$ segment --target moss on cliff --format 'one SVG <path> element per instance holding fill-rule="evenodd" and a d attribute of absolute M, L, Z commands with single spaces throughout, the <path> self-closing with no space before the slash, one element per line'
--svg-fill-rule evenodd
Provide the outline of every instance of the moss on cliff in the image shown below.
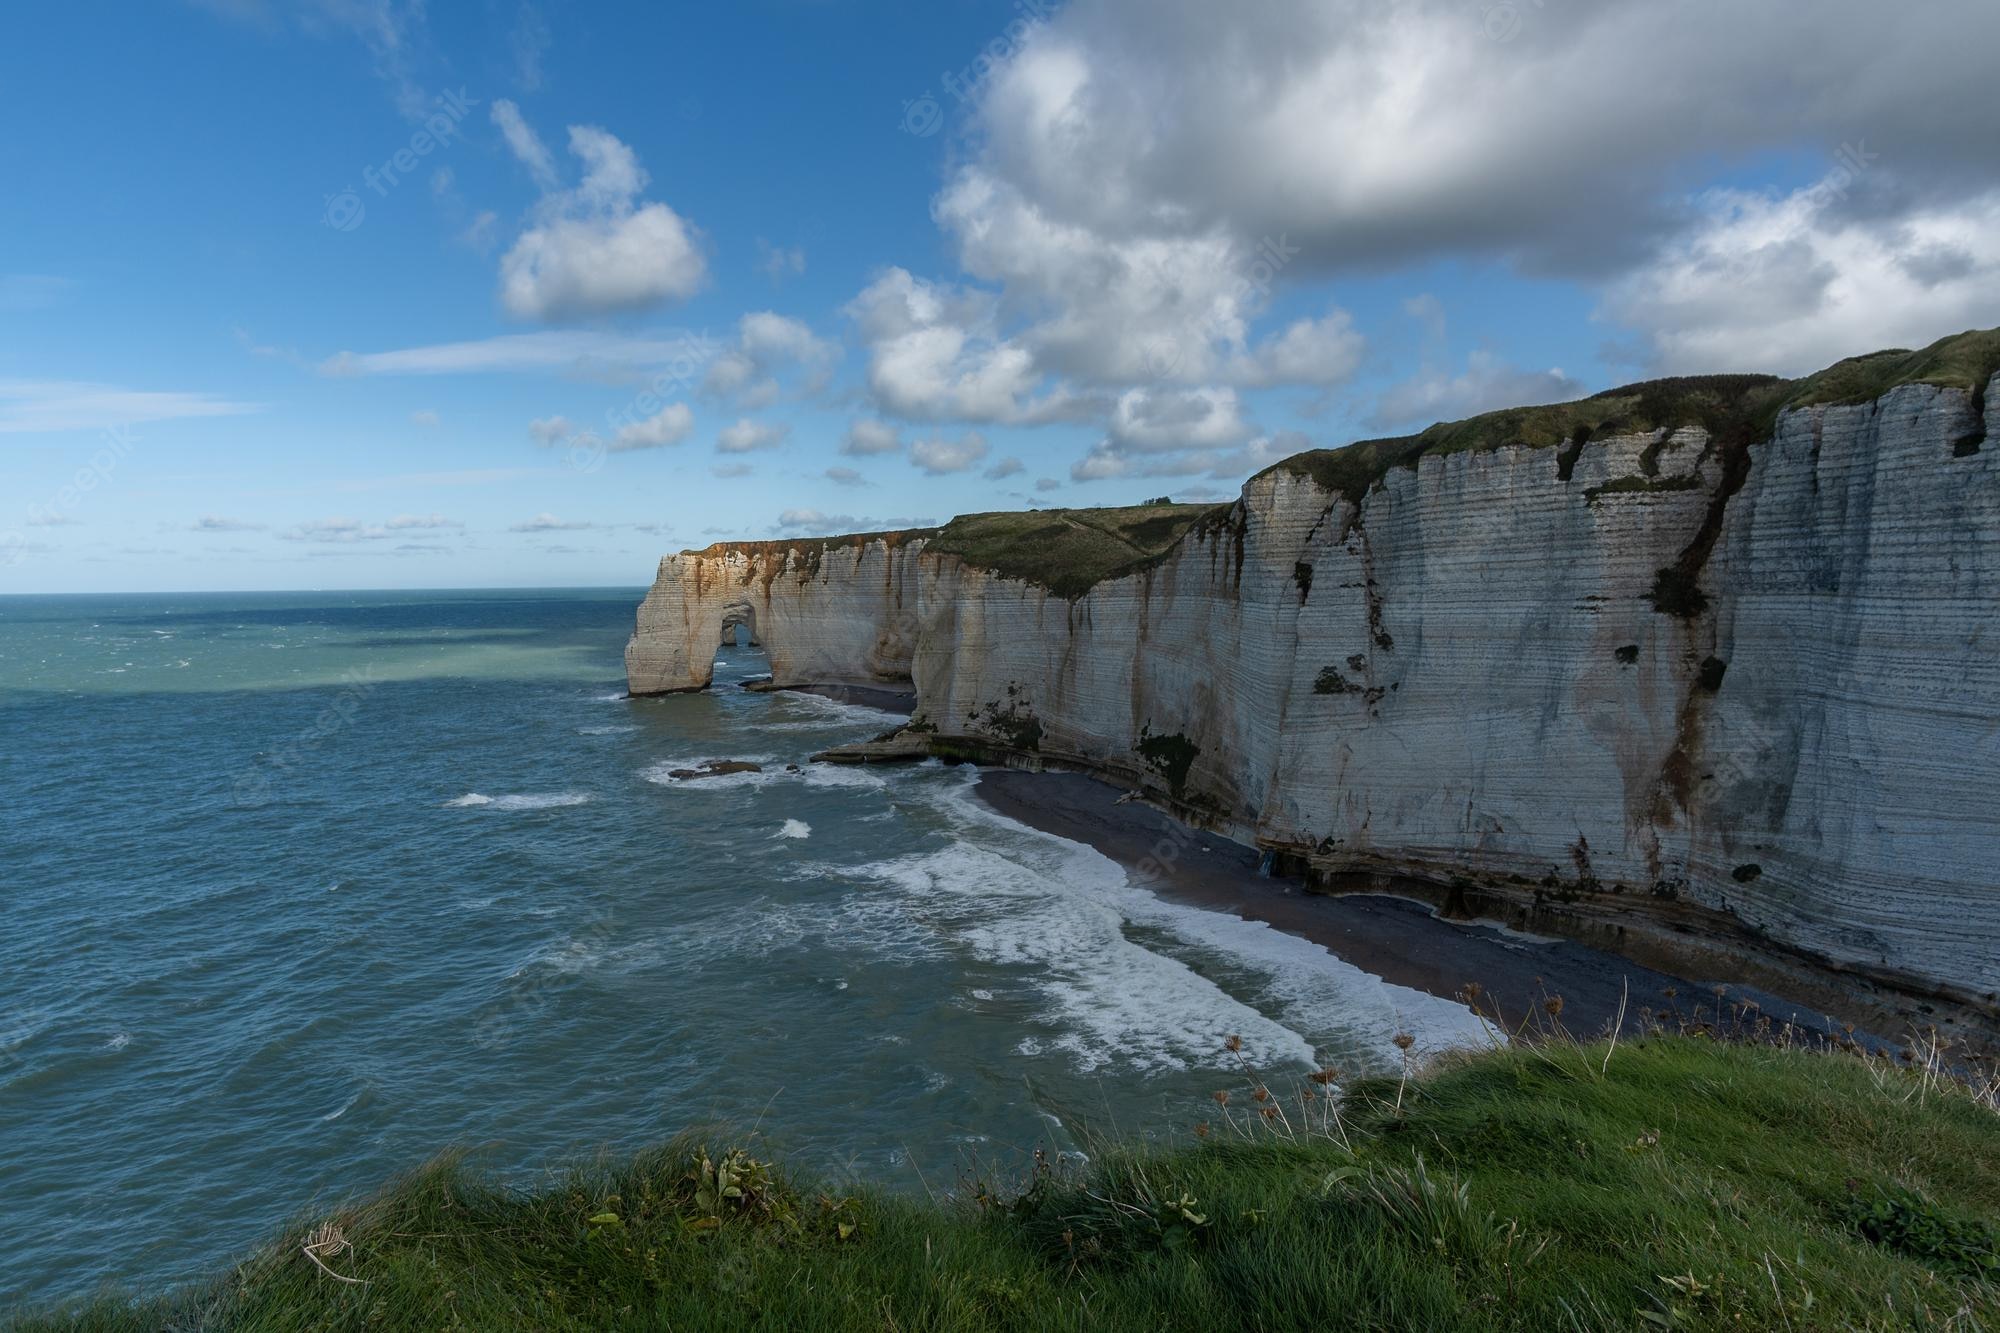
<path fill-rule="evenodd" d="M 1063 597 L 1076 598 L 1101 582 L 1136 571 L 1154 561 L 1177 544 L 1190 527 L 1218 506 L 1152 503 L 1118 508 L 976 513 L 955 518 L 932 538 L 928 550 L 956 556 L 972 566 L 1042 586 Z"/>
<path fill-rule="evenodd" d="M 1795 383 L 1783 406 L 1792 408 L 1822 404 L 1864 403 L 1906 384 L 1931 384 L 1979 393 L 2000 369 L 2000 329 L 1968 332 L 1944 338 L 1919 351 L 1892 349 L 1846 360 Z"/>
<path fill-rule="evenodd" d="M 1569 403 L 1499 410 L 1458 422 L 1436 424 L 1415 435 L 1357 442 L 1341 448 L 1309 451 L 1286 459 L 1265 470 L 1305 476 L 1356 504 L 1394 468 L 1415 468 L 1423 457 L 1517 446 L 1560 449 L 1559 479 L 1566 482 L 1577 451 L 1590 439 L 1699 425 L 1724 444 L 1747 444 L 1769 436 L 1781 411 L 1823 404 L 1867 402 L 1906 384 L 1932 384 L 1979 393 L 2000 368 L 2000 329 L 1951 335 L 1920 351 L 1892 350 L 1849 359 L 1798 381 L 1763 375 L 1716 375 L 1668 378 L 1624 386 Z M 1657 459 L 1656 446 L 1642 463 Z"/>

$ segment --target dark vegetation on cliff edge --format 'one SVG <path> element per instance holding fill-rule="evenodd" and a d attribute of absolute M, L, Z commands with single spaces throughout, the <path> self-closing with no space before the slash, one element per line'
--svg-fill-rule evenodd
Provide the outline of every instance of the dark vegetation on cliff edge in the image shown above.
<path fill-rule="evenodd" d="M 1368 441 L 1295 455 L 1265 469 L 1305 476 L 1356 503 L 1394 468 L 1415 468 L 1422 457 L 1513 446 L 1560 447 L 1558 475 L 1566 481 L 1580 446 L 1592 438 L 1698 425 L 1725 444 L 1749 443 L 1768 437 L 1782 411 L 1818 405 L 1868 402 L 1901 385 L 1923 383 L 1979 392 L 2000 369 L 2000 330 L 1985 330 L 1947 337 L 1920 351 L 1893 349 L 1847 360 L 1798 381 L 1758 375 L 1714 375 L 1663 379 L 1620 387 L 1571 403 L 1499 410 L 1459 422 L 1437 424 L 1416 435 Z"/>
<path fill-rule="evenodd" d="M 931 542 L 928 549 L 957 556 L 972 566 L 1044 586 L 1062 597 L 1078 597 L 1098 583 L 1142 568 L 1170 550 L 1197 521 L 1218 507 L 1154 502 L 1130 507 L 980 513 L 954 518 Z"/>
<path fill-rule="evenodd" d="M 1703 427 L 1728 456 L 1768 437 L 1781 411 L 1817 405 L 1868 402 L 1901 385 L 1923 383 L 1979 392 L 2000 369 L 2000 329 L 1957 334 L 1918 351 L 1895 349 L 1850 359 L 1800 380 L 1758 375 L 1714 375 L 1661 379 L 1616 388 L 1575 402 L 1500 410 L 1458 422 L 1436 424 L 1417 434 L 1299 453 L 1264 470 L 1304 476 L 1357 504 L 1395 468 L 1415 469 L 1423 457 L 1518 446 L 1556 449 L 1558 478 L 1566 482 L 1583 445 L 1591 439 L 1693 425 Z M 1043 587 L 1072 600 L 1104 581 L 1136 572 L 1160 561 L 1203 519 L 1223 516 L 1229 505 L 1182 505 L 1153 501 L 1128 507 L 989 512 L 964 515 L 933 528 L 774 541 L 717 543 L 708 550 L 746 553 L 758 562 L 750 575 L 768 582 L 785 569 L 810 578 L 837 552 L 856 552 L 878 539 L 894 546 L 917 539 L 974 567 Z M 1665 572 L 1654 601 L 1663 612 L 1688 616 L 1701 608 L 1696 580 L 1709 543 L 1700 541 L 1687 557 Z M 1587 503 L 1605 494 L 1693 488 L 1692 478 L 1655 479 L 1654 453 L 1641 457 L 1643 477 L 1622 479 L 1584 492 Z"/>
<path fill-rule="evenodd" d="M 691 1140 L 577 1172 L 530 1192 L 507 1191 L 446 1158 L 357 1206 L 299 1224 L 226 1275 L 150 1302 L 113 1300 L 23 1319 L 22 1328 L 143 1329 L 1163 1329 L 1982 1329 L 2000 1325 L 2000 1125 L 1991 1089 L 1951 1081 L 1934 1045 L 1897 1059 L 1804 1048 L 1720 996 L 1636 1039 L 1581 1044 L 1545 1027 L 1540 1036 L 1331 1090 L 1337 1070 L 1275 1087 L 1247 1065 L 1219 1085 L 1205 1123 L 1177 1144 L 1095 1144 L 1086 1163 L 1037 1163 L 1005 1187 L 972 1169 L 943 1197 L 795 1177 L 747 1152 Z"/>

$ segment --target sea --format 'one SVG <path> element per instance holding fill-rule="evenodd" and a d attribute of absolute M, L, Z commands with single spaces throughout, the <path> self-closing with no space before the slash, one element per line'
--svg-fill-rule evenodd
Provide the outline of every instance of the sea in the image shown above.
<path fill-rule="evenodd" d="M 642 589 L 597 590 L 0 597 L 0 1246 L 0 1308 L 181 1283 L 223 1271 L 290 1221 L 355 1200 L 447 1150 L 524 1189 L 577 1165 L 702 1129 L 830 1179 L 940 1194 L 1114 1137 L 1173 1137 L 1218 1114 L 1211 1093 L 1244 1086 L 1243 1059 L 1274 1083 L 1329 1062 L 1354 1073 L 1396 1068 L 1399 1030 L 1428 1048 L 1476 1039 L 1464 1008 L 1381 980 L 1310 943 L 1236 916 L 1158 897 L 1100 853 L 998 815 L 980 799 L 973 767 L 830 768 L 809 755 L 895 726 L 895 714 L 803 693 L 742 690 L 768 668 L 759 649 L 722 646 L 710 691 L 662 698 L 627 698 L 621 660 Z M 754 761 L 762 770 L 687 782 L 671 774 L 711 759 Z"/>

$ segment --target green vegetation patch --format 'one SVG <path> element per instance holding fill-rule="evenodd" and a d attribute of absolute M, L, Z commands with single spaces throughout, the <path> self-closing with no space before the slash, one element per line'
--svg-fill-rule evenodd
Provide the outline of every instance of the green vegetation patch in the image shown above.
<path fill-rule="evenodd" d="M 927 549 L 957 556 L 971 566 L 991 571 L 1001 577 L 1026 581 L 1073 600 L 1102 582 L 1136 572 L 1163 557 L 1200 519 L 1228 506 L 1186 505 L 1150 503 L 1120 508 L 1074 509 L 980 513 L 956 517 L 933 537 Z"/>
<path fill-rule="evenodd" d="M 1961 1085 L 1885 1060 L 1672 1035 L 1618 1044 L 1522 1043 L 1446 1058 L 1411 1076 L 1346 1081 L 1341 1074 L 1216 1073 L 1216 1098 L 1176 1142 L 1087 1141 L 1087 1164 L 1059 1164 L 1040 1154 L 1001 1181 L 969 1169 L 952 1193 L 796 1177 L 755 1152 L 685 1141 L 523 1191 L 504 1188 L 447 1159 L 362 1204 L 297 1226 L 229 1272 L 163 1296 L 26 1317 L 23 1329 L 673 1329 L 960 1330 L 1237 1328 L 1486 1330 L 1994 1328 L 2000 1321 L 1994 1222 L 2000 1215 L 2000 1116 Z M 1084 1127 L 1088 1110 L 1065 1108 L 1065 1122 Z"/>
<path fill-rule="evenodd" d="M 1167 781 L 1171 790 L 1176 797 L 1181 795 L 1192 764 L 1201 748 L 1184 735 L 1177 733 L 1165 735 L 1153 734 L 1149 728 L 1144 730 L 1135 748 L 1148 764 Z"/>
<path fill-rule="evenodd" d="M 1905 384 L 1927 383 L 1979 393 L 2000 369 L 2000 330 L 1984 330 L 1947 337 L 1919 352 L 1895 350 L 1854 358 L 1795 382 L 1763 375 L 1717 375 L 1668 378 L 1620 387 L 1572 403 L 1505 409 L 1457 422 L 1436 424 L 1416 435 L 1367 441 L 1295 455 L 1266 469 L 1305 476 L 1356 504 L 1394 468 L 1416 468 L 1422 457 L 1516 446 L 1558 449 L 1558 479 L 1567 481 L 1582 445 L 1590 439 L 1698 425 L 1724 444 L 1767 439 L 1781 411 L 1820 404 L 1867 402 Z M 1642 460 L 1642 468 L 1657 469 L 1657 449 Z"/>
<path fill-rule="evenodd" d="M 1930 384 L 1980 393 L 2000 369 L 2000 329 L 1967 332 L 1944 338 L 1919 351 L 1892 349 L 1842 361 L 1825 370 L 1795 382 L 1783 406 L 1793 408 L 1822 404 L 1851 404 L 1871 401 L 1900 386 L 1911 384 Z"/>
<path fill-rule="evenodd" d="M 1693 472 L 1672 477 L 1662 478 L 1643 475 L 1632 475 L 1611 480 L 1600 486 L 1585 488 L 1584 497 L 1587 503 L 1597 503 L 1602 495 L 1685 491 L 1698 489 L 1701 483 L 1699 476 Z"/>

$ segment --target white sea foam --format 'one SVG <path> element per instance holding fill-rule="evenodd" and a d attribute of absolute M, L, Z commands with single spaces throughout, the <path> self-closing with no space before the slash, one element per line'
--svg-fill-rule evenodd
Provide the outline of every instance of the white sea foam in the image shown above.
<path fill-rule="evenodd" d="M 898 889 L 908 911 L 987 964 L 1032 968 L 1054 1036 L 1028 1036 L 1022 1050 L 1063 1051 L 1086 1071 L 1114 1060 L 1145 1068 L 1224 1065 L 1223 1040 L 1240 1034 L 1248 1057 L 1261 1066 L 1310 1063 L 1326 1048 L 1386 1068 L 1397 1058 L 1389 1039 L 1398 1031 L 1412 1032 L 1422 1050 L 1477 1041 L 1483 1036 L 1477 1019 L 1463 1006 L 1384 981 L 1333 955 L 1317 944 L 1229 914 L 1170 902 L 1130 883 L 1122 867 L 1086 846 L 1034 830 L 985 807 L 970 791 L 974 776 L 931 774 L 902 788 L 944 816 L 960 839 L 948 847 L 867 865 L 850 872 Z"/>
<path fill-rule="evenodd" d="M 837 700 L 810 693 L 789 691 L 772 697 L 784 700 L 787 715 L 777 720 L 758 722 L 759 729 L 771 731 L 822 730 L 836 726 L 852 726 L 858 729 L 865 728 L 872 734 L 903 724 L 908 720 L 904 714 L 867 705 Z M 790 716 L 795 711 L 805 716 Z"/>
<path fill-rule="evenodd" d="M 783 772 L 781 762 L 768 755 L 737 756 L 744 762 L 759 764 L 763 771 L 745 771 L 698 778 L 677 778 L 672 775 L 677 770 L 699 771 L 704 764 L 728 757 L 724 756 L 684 757 L 662 759 L 641 770 L 638 776 L 650 783 L 679 791 L 735 790 L 762 786 L 794 776 Z"/>
<path fill-rule="evenodd" d="M 577 728 L 577 734 L 585 736 L 598 736 L 627 734 L 639 731 L 639 726 L 635 724 L 614 724 L 610 725 L 590 726 Z"/>
<path fill-rule="evenodd" d="M 773 836 L 782 839 L 796 839 L 801 840 L 811 837 L 811 827 L 808 823 L 795 819 L 787 819 L 778 834 Z"/>
<path fill-rule="evenodd" d="M 857 767 L 813 763 L 800 760 L 784 760 L 768 755 L 739 756 L 743 761 L 759 764 L 762 771 L 746 771 L 694 778 L 673 777 L 675 771 L 699 771 L 703 765 L 722 756 L 662 759 L 641 770 L 639 775 L 644 781 L 679 791 L 736 791 L 794 782 L 814 787 L 833 787 L 853 789 L 881 789 L 887 784 L 885 778 Z M 787 771 L 786 763 L 794 764 L 797 771 Z"/>
<path fill-rule="evenodd" d="M 537 810 L 575 806 L 589 803 L 592 798 L 589 794 L 572 792 L 521 794 L 490 796 L 474 792 L 445 803 L 446 808 L 466 808 L 485 807 L 505 811 Z"/>

